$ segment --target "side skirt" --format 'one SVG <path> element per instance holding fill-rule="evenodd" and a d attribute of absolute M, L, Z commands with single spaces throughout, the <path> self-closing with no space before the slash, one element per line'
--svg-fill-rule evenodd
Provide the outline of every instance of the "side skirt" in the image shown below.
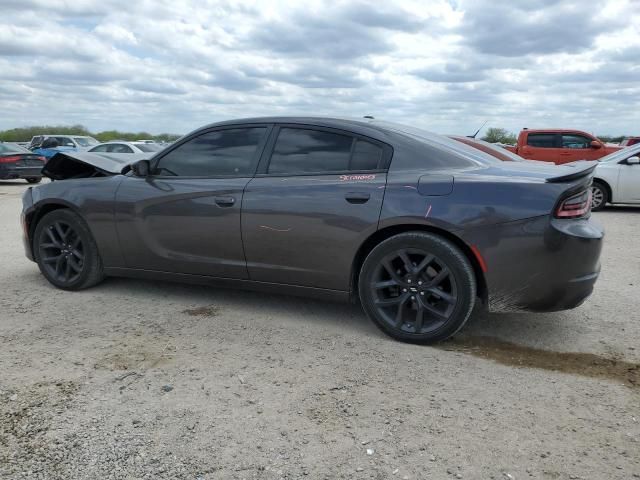
<path fill-rule="evenodd" d="M 155 280 L 215 286 L 215 287 L 239 289 L 313 298 L 336 302 L 349 302 L 349 291 L 344 291 L 302 286 L 253 281 L 252 280 L 223 278 L 199 275 L 124 268 L 111 267 L 103 269 L 107 276 Z"/>

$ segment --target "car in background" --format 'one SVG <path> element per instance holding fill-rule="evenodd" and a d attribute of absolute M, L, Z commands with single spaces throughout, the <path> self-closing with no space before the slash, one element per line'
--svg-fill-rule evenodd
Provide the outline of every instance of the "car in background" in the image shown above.
<path fill-rule="evenodd" d="M 135 141 L 131 142 L 113 141 L 99 144 L 89 149 L 88 152 L 95 153 L 111 153 L 122 154 L 145 153 L 155 153 L 160 151 L 164 148 L 158 144 L 152 143 Z"/>
<path fill-rule="evenodd" d="M 471 137 L 454 135 L 448 135 L 449 138 L 465 144 L 489 154 L 498 159 L 504 161 L 511 161 L 520 162 L 525 161 L 523 158 L 497 144 L 493 144 L 482 140 Z"/>
<path fill-rule="evenodd" d="M 15 144 L 0 142 L 0 180 L 15 179 L 24 179 L 30 183 L 39 183 L 43 176 L 41 171 L 44 165 L 46 160 L 43 156 L 32 153 L 30 150 Z"/>
<path fill-rule="evenodd" d="M 625 147 L 631 146 L 640 143 L 640 137 L 628 137 L 624 139 L 620 142 L 620 146 Z"/>
<path fill-rule="evenodd" d="M 32 137 L 31 141 L 29 144 L 28 148 L 32 150 L 41 146 L 42 143 L 48 138 L 55 138 L 59 146 L 64 147 L 71 147 L 81 151 L 86 150 L 100 143 L 94 138 L 89 136 L 73 135 L 45 134 L 47 135 L 40 135 Z"/>
<path fill-rule="evenodd" d="M 447 339 L 463 327 L 480 301 L 491 311 L 555 311 L 577 307 L 590 295 L 599 273 L 603 230 L 590 220 L 592 174 L 598 162 L 584 162 L 576 168 L 533 162 L 501 161 L 476 148 L 413 127 L 386 122 L 314 117 L 268 117 L 220 122 L 196 130 L 154 156 L 134 163 L 89 152 L 61 152 L 48 162 L 42 173 L 56 181 L 25 191 L 22 215 L 25 252 L 51 284 L 64 290 L 80 290 L 97 284 L 107 275 L 184 281 L 342 300 L 358 300 L 376 325 L 396 339 L 421 344 Z"/>
<path fill-rule="evenodd" d="M 591 134 L 577 130 L 554 129 L 534 130 L 525 128 L 519 134 L 516 146 L 505 148 L 526 159 L 563 164 L 581 160 L 597 160 L 623 147 L 617 146 L 609 146 Z"/>
<path fill-rule="evenodd" d="M 607 203 L 612 204 L 624 203 L 629 204 L 640 204 L 640 142 L 601 158 L 594 172 L 594 178 L 592 186 L 592 210 L 596 211 L 604 208 Z"/>
<path fill-rule="evenodd" d="M 35 154 L 43 156 L 47 160 L 51 158 L 56 154 L 60 152 L 67 151 L 78 151 L 75 147 L 67 145 L 63 146 L 59 144 L 57 137 L 49 137 L 44 139 L 40 145 L 35 147 L 31 147 L 29 150 Z"/>

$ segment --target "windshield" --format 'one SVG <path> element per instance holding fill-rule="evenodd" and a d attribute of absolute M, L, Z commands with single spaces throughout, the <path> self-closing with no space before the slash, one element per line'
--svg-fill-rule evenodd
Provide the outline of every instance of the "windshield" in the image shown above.
<path fill-rule="evenodd" d="M 604 163 L 620 161 L 628 158 L 636 154 L 640 154 L 640 144 L 635 144 L 629 147 L 626 147 L 601 158 L 599 161 Z"/>
<path fill-rule="evenodd" d="M 162 147 L 158 145 L 149 143 L 135 143 L 136 147 L 143 152 L 157 152 L 163 149 L 162 148 Z"/>
<path fill-rule="evenodd" d="M 29 153 L 31 152 L 27 149 L 15 144 L 5 143 L 0 143 L 0 154 L 11 153 Z"/>
<path fill-rule="evenodd" d="M 441 135 L 417 128 L 392 122 L 374 121 L 373 123 L 389 130 L 395 131 L 425 142 L 434 145 L 450 150 L 475 163 L 479 163 L 483 165 L 501 163 L 500 160 L 489 154 L 460 142 Z"/>
<path fill-rule="evenodd" d="M 75 142 L 79 145 L 83 147 L 87 147 L 96 145 L 99 143 L 95 138 L 91 137 L 74 137 Z"/>

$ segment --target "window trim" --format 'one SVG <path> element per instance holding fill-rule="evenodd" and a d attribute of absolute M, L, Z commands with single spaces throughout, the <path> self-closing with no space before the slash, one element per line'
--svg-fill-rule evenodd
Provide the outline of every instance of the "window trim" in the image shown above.
<path fill-rule="evenodd" d="M 318 176 L 356 174 L 364 174 L 385 173 L 388 171 L 393 153 L 393 148 L 389 145 L 376 139 L 354 132 L 337 128 L 298 123 L 284 123 L 274 125 L 265 148 L 262 155 L 256 172 L 254 177 L 277 177 Z M 339 170 L 312 172 L 284 173 L 269 173 L 268 171 L 274 151 L 276 142 L 279 134 L 282 128 L 288 128 L 302 130 L 311 130 L 324 132 L 347 136 L 352 138 L 352 143 L 350 149 L 349 166 L 351 163 L 355 141 L 360 140 L 366 141 L 382 148 L 382 156 L 379 165 L 380 168 L 373 170 Z"/>
<path fill-rule="evenodd" d="M 273 124 L 267 123 L 244 123 L 242 124 L 234 124 L 219 126 L 198 130 L 183 138 L 166 149 L 161 151 L 159 155 L 153 156 L 151 159 L 150 177 L 158 179 L 214 179 L 237 178 L 253 178 L 264 150 L 273 128 Z M 162 175 L 155 173 L 159 164 L 164 157 L 191 140 L 210 133 L 227 130 L 250 129 L 252 128 L 264 128 L 265 130 L 252 159 L 250 165 L 249 170 L 246 174 L 238 175 L 194 176 L 184 176 Z"/>

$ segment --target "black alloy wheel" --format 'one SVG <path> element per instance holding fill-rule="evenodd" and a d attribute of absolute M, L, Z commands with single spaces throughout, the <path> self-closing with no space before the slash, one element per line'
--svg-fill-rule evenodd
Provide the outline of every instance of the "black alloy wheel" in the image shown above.
<path fill-rule="evenodd" d="M 81 275 L 84 265 L 84 245 L 80 236 L 69 223 L 59 220 L 52 223 L 42 231 L 45 238 L 41 238 L 38 246 L 39 252 L 38 257 L 41 261 L 50 276 L 62 283 L 71 283 Z"/>
<path fill-rule="evenodd" d="M 42 273 L 48 281 L 58 288 L 70 290 L 79 290 L 96 284 L 104 278 L 101 259 L 91 233 L 81 217 L 73 211 L 66 209 L 59 209 L 46 214 L 37 224 L 33 238 L 35 258 Z"/>
<path fill-rule="evenodd" d="M 359 285 L 360 298 L 365 311 L 378 327 L 391 336 L 400 340 L 417 343 L 431 343 L 446 339 L 456 333 L 467 321 L 475 304 L 476 284 L 474 271 L 465 255 L 453 244 L 439 236 L 424 232 L 407 232 L 387 239 L 374 248 L 365 260 L 360 274 Z"/>

